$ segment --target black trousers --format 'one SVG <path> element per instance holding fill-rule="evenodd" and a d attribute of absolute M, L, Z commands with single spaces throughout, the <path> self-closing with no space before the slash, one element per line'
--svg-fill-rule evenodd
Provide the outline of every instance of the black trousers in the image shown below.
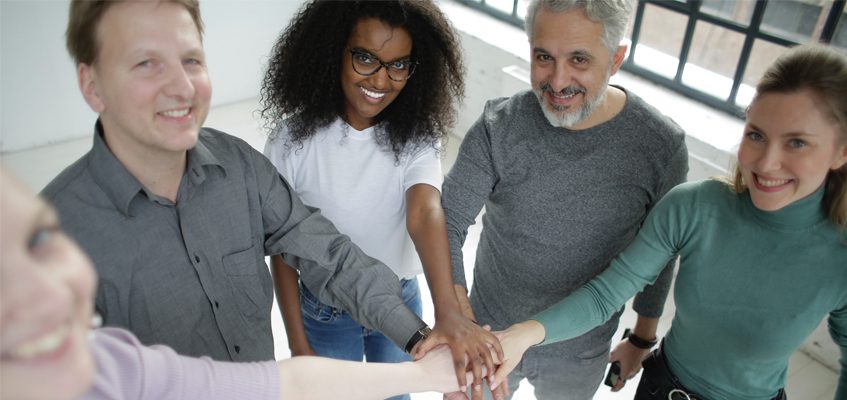
<path fill-rule="evenodd" d="M 634 399 L 635 400 L 709 400 L 685 388 L 670 370 L 661 345 L 655 350 L 642 362 L 643 372 Z M 785 391 L 781 389 L 777 395 L 773 400 L 788 400 Z M 675 391 L 673 395 L 670 394 Z"/>

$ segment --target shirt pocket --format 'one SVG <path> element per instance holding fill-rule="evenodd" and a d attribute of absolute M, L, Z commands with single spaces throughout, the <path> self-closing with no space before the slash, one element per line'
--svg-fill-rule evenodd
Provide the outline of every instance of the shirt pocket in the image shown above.
<path fill-rule="evenodd" d="M 242 315 L 249 317 L 262 316 L 270 312 L 272 298 L 270 294 L 272 287 L 265 290 L 261 273 L 267 273 L 264 263 L 258 262 L 255 252 L 255 245 L 250 248 L 223 256 L 222 261 L 223 266 L 230 283 L 234 299 Z M 262 268 L 258 267 L 260 263 Z"/>

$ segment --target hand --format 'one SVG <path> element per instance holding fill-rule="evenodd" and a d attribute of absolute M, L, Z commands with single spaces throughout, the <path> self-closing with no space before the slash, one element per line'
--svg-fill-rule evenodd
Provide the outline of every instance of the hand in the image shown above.
<path fill-rule="evenodd" d="M 650 351 L 649 349 L 641 349 L 635 346 L 628 340 L 622 340 L 610 354 L 610 362 L 619 361 L 621 366 L 620 378 L 611 391 L 616 392 L 623 388 L 628 380 L 634 377 L 642 368 L 641 361 L 647 357 Z"/>
<path fill-rule="evenodd" d="M 466 386 L 467 382 L 461 381 L 469 369 L 473 375 L 472 392 L 473 400 L 481 399 L 483 379 L 486 372 L 492 376 L 496 365 L 502 359 L 503 353 L 498 339 L 487 330 L 479 326 L 458 312 L 443 314 L 437 319 L 434 330 L 415 352 L 415 358 L 419 358 L 435 345 L 445 343 L 449 345 L 453 355 L 454 367 L 460 387 Z"/>
<path fill-rule="evenodd" d="M 468 400 L 468 398 L 466 392 L 460 391 L 455 391 L 457 392 L 445 393 L 443 396 L 443 400 Z"/>
<path fill-rule="evenodd" d="M 450 367 L 453 365 L 451 350 L 447 345 L 439 345 L 429 351 L 421 358 L 415 361 L 415 364 L 420 366 L 424 371 L 423 376 L 429 378 L 436 379 L 436 390 L 443 393 L 460 393 L 464 396 L 463 392 L 459 391 L 459 385 Z M 469 373 L 464 376 L 465 380 L 470 379 Z M 460 397 L 455 397 L 455 399 L 463 399 Z"/>
<path fill-rule="evenodd" d="M 507 379 L 508 375 L 517 365 L 528 348 L 543 341 L 546 333 L 543 325 L 533 319 L 519 323 L 515 324 L 504 331 L 498 333 L 504 356 L 500 365 L 497 369 L 493 381 L 488 381 L 493 390 L 502 386 L 507 386 Z"/>

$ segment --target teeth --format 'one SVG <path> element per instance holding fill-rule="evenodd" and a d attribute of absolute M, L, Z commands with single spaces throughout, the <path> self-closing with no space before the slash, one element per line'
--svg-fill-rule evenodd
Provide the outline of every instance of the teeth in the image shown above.
<path fill-rule="evenodd" d="M 53 332 L 28 342 L 24 343 L 9 351 L 8 354 L 11 358 L 22 360 L 26 360 L 55 351 L 66 339 L 70 331 L 69 325 L 65 324 L 58 328 Z"/>
<path fill-rule="evenodd" d="M 374 98 L 380 98 L 384 97 L 385 93 L 381 93 L 370 91 L 362 87 L 359 88 L 368 96 Z"/>
<path fill-rule="evenodd" d="M 789 182 L 789 180 L 783 179 L 765 179 L 761 177 L 757 176 L 757 182 L 761 185 L 765 187 L 774 187 L 783 185 Z"/>
<path fill-rule="evenodd" d="M 159 114 L 161 114 L 168 117 L 173 117 L 175 118 L 187 116 L 190 111 L 190 108 L 185 108 L 187 109 L 177 110 L 164 111 Z"/>
<path fill-rule="evenodd" d="M 563 94 L 552 93 L 553 97 L 560 99 L 568 99 L 574 97 L 576 93 L 567 95 Z"/>

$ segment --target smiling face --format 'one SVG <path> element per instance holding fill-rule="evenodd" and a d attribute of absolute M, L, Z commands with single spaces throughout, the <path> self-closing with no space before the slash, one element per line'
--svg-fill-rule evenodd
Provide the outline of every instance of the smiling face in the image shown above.
<path fill-rule="evenodd" d="M 53 209 L 0 169 L 0 215 L 3 221 L 0 225 L 0 244 L 2 251 L 0 262 L 0 361 L 0 398 L 29 399 L 75 398 L 91 385 L 94 366 L 87 338 L 92 317 L 95 277 L 91 263 L 78 247 L 59 230 L 57 217 Z"/>
<path fill-rule="evenodd" d="M 207 73 L 200 34 L 189 12 L 182 6 L 168 2 L 122 2 L 113 5 L 104 13 L 97 29 L 97 42 L 100 47 L 98 60 L 93 65 L 79 64 L 78 69 L 79 84 L 85 98 L 92 109 L 100 115 L 108 145 L 119 158 L 126 153 L 136 154 L 167 153 L 182 154 L 196 144 L 199 130 L 208 114 L 212 89 Z"/>
<path fill-rule="evenodd" d="M 603 103 L 610 76 L 618 71 L 627 47 L 618 47 L 613 55 L 602 42 L 603 26 L 588 19 L 581 9 L 565 12 L 553 12 L 540 7 L 537 13 L 530 37 L 531 55 L 531 80 L 533 90 L 538 98 L 545 116 L 553 126 L 574 129 L 583 129 L 594 125 L 591 114 Z"/>
<path fill-rule="evenodd" d="M 744 135 L 738 153 L 738 160 L 741 174 L 748 187 L 754 205 L 761 210 L 770 211 L 778 210 L 815 192 L 824 182 L 829 171 L 841 167 L 847 160 L 847 146 L 838 125 L 821 113 L 819 105 L 809 90 L 788 93 L 766 93 L 758 96 L 749 107 Z"/>
<path fill-rule="evenodd" d="M 345 97 L 345 117 L 349 125 L 358 130 L 362 130 L 373 125 L 373 119 L 395 100 L 405 86 L 407 81 L 394 81 L 389 78 L 385 66 L 372 75 L 364 77 L 353 69 L 351 50 L 368 54 L 386 63 L 409 60 L 412 49 L 412 39 L 406 30 L 400 27 L 392 27 L 375 18 L 366 18 L 358 21 L 354 26 L 342 58 L 341 79 L 342 90 Z"/>

